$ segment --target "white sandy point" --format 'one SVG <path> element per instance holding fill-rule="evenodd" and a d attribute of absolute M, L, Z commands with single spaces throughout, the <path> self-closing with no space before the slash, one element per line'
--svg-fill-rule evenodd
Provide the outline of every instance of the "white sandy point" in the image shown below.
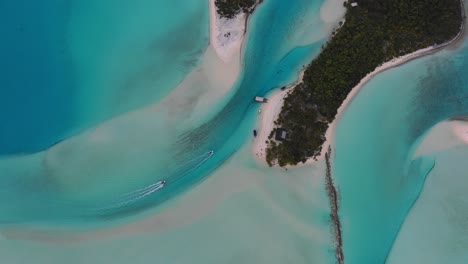
<path fill-rule="evenodd" d="M 243 13 L 238 14 L 235 18 L 231 19 L 222 18 L 218 15 L 216 6 L 215 5 L 215 0 L 210 0 L 210 42 L 220 59 L 227 63 L 231 61 L 232 59 L 237 57 L 236 54 L 239 54 L 244 40 L 245 27 L 246 23 L 246 15 Z"/>

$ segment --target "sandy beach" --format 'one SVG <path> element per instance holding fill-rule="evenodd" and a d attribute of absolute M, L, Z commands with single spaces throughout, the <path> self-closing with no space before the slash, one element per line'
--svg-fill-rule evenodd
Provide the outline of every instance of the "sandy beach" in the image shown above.
<path fill-rule="evenodd" d="M 242 50 L 246 28 L 247 15 L 242 13 L 233 19 L 229 19 L 221 18 L 217 13 L 215 4 L 215 0 L 209 0 L 210 22 L 210 44 L 207 48 L 199 66 L 186 77 L 182 82 L 165 101 L 172 105 L 177 101 L 179 106 L 186 105 L 194 105 L 194 109 L 190 113 L 190 119 L 196 121 L 204 119 L 206 113 L 212 105 L 223 101 L 224 96 L 230 91 L 239 76 L 241 70 Z M 195 91 L 198 88 L 197 94 L 206 94 L 203 96 L 198 96 L 195 101 L 193 95 L 187 96 Z M 180 107 L 173 111 L 178 113 L 183 112 L 186 107 Z"/>
<path fill-rule="evenodd" d="M 293 87 L 302 81 L 302 79 L 305 71 L 301 71 L 296 82 L 286 87 L 286 89 L 281 91 L 272 93 L 271 96 L 268 96 L 268 103 L 263 104 L 260 109 L 260 116 L 256 126 L 256 129 L 258 133 L 252 145 L 252 150 L 255 156 L 260 160 L 265 161 L 265 150 L 267 146 L 266 142 L 268 139 L 269 134 L 270 134 L 274 127 L 274 121 L 277 119 L 283 105 L 284 98 L 291 92 Z"/>
<path fill-rule="evenodd" d="M 231 19 L 222 18 L 218 15 L 215 4 L 215 0 L 209 0 L 210 10 L 210 43 L 218 56 L 224 62 L 228 63 L 237 57 L 240 53 L 245 33 L 245 28 L 247 16 L 243 13 L 238 14 L 235 18 Z"/>
<path fill-rule="evenodd" d="M 465 28 L 463 26 L 460 32 L 453 40 L 446 43 L 421 49 L 414 52 L 391 60 L 379 66 L 372 72 L 366 75 L 351 91 L 338 109 L 337 114 L 333 122 L 329 126 L 326 133 L 326 140 L 322 148 L 321 155 L 316 159 L 318 161 L 323 159 L 328 148 L 333 145 L 336 130 L 336 126 L 340 119 L 344 110 L 345 110 L 365 84 L 378 74 L 384 71 L 403 64 L 417 58 L 431 54 L 451 44 L 456 42 L 462 36 Z M 292 91 L 292 88 L 285 91 L 278 92 L 270 96 L 267 104 L 262 107 L 262 111 L 260 117 L 259 127 L 258 129 L 259 133 L 254 142 L 252 151 L 254 155 L 266 163 L 265 158 L 266 140 L 268 140 L 268 136 L 274 127 L 274 122 L 277 118 L 282 107 L 284 98 L 287 92 Z M 303 165 L 310 164 L 316 162 L 314 158 L 309 158 Z M 468 142 L 468 133 L 462 132 L 462 134 Z M 301 82 L 303 73 L 302 74 L 298 81 Z M 457 131 L 461 131 L 461 128 L 457 128 Z"/>

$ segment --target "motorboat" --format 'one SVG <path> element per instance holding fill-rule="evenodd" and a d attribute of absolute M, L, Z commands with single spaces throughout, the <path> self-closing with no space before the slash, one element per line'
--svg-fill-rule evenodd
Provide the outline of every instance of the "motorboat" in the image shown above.
<path fill-rule="evenodd" d="M 154 186 L 153 192 L 163 188 L 165 186 L 166 182 L 166 180 L 161 181 L 157 182 Z"/>

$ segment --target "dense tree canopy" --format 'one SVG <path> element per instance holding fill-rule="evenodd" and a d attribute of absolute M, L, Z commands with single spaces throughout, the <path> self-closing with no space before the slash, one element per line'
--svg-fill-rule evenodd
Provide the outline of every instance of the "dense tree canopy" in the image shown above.
<path fill-rule="evenodd" d="M 232 18 L 236 16 L 237 14 L 241 12 L 248 13 L 255 4 L 257 0 L 215 0 L 215 4 L 218 10 L 218 14 L 222 17 L 228 18 Z"/>
<path fill-rule="evenodd" d="M 270 165 L 276 160 L 281 167 L 288 164 L 294 165 L 309 158 L 318 156 L 325 139 L 324 135 L 329 123 L 334 120 L 337 110 L 353 87 L 357 85 L 363 77 L 374 70 L 379 65 L 395 57 L 413 52 L 419 49 L 446 42 L 454 38 L 458 33 L 463 20 L 460 0 L 352 0 L 359 5 L 352 8 L 350 3 L 345 3 L 347 10 L 344 25 L 336 30 L 332 39 L 327 43 L 319 56 L 307 67 L 302 83 L 295 87 L 286 99 L 276 124 L 289 132 L 286 140 L 278 143 L 270 139 L 267 151 L 267 161 Z"/>

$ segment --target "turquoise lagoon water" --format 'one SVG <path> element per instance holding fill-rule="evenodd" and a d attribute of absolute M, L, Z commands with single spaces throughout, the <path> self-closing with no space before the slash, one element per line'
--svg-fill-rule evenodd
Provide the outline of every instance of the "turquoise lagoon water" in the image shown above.
<path fill-rule="evenodd" d="M 455 166 L 453 161 L 448 162 L 450 158 L 432 154 L 413 159 L 413 153 L 427 132 L 436 124 L 451 117 L 465 114 L 468 110 L 468 80 L 464 70 L 468 65 L 466 40 L 455 49 L 445 50 L 434 55 L 413 61 L 407 64 L 380 74 L 368 83 L 353 101 L 338 124 L 334 168 L 341 195 L 341 215 L 343 223 L 344 249 L 347 263 L 384 263 L 390 253 L 401 226 L 412 208 L 417 211 L 419 201 L 414 205 L 422 190 L 427 174 L 430 178 L 433 173 L 440 175 L 441 171 L 447 171 L 448 166 Z M 437 250 L 420 250 L 419 238 L 409 235 L 411 231 L 407 230 L 403 237 L 398 239 L 399 245 L 392 254 L 391 263 L 411 263 L 419 259 L 418 254 L 429 260 L 434 253 L 433 260 L 442 259 Z M 440 203 L 425 204 L 425 209 L 430 210 L 435 214 L 440 213 Z M 464 256 L 456 255 L 456 261 L 447 263 L 463 263 L 467 261 Z M 425 219 L 417 218 L 421 221 L 432 221 L 427 213 Z M 460 161 L 461 157 L 458 153 L 453 159 Z M 420 263 L 443 263 L 424 261 Z M 452 259 L 447 255 L 446 260 Z M 412 220 L 413 225 L 418 225 Z"/>
<path fill-rule="evenodd" d="M 66 140 L 46 151 L 30 155 L 5 157 L 0 161 L 1 185 L 9 187 L 0 190 L 2 234 L 0 238 L 0 255 L 2 260 L 11 263 L 89 263 L 141 263 L 151 261 L 166 263 L 328 263 L 332 257 L 328 220 L 329 212 L 321 181 L 309 176 L 323 172 L 323 167 L 284 172 L 279 170 L 272 171 L 253 162 L 249 142 L 257 114 L 257 105 L 252 104 L 252 97 L 257 94 L 264 94 L 294 80 L 299 70 L 317 53 L 328 34 L 318 17 L 322 2 L 296 1 L 292 3 L 271 0 L 261 5 L 250 21 L 250 31 L 245 49 L 245 66 L 237 83 L 223 101 L 224 105 L 213 104 L 213 119 L 190 120 L 191 102 L 197 98 L 198 89 L 177 91 L 177 88 L 169 93 L 169 100 L 154 98 L 155 105 L 120 115 L 75 137 Z M 78 90 L 80 101 L 111 102 L 115 91 L 111 89 L 92 91 L 93 84 Z M 98 116 L 119 113 L 120 105 L 104 104 L 110 109 L 100 109 L 94 102 L 87 113 L 78 113 L 80 120 L 95 118 L 90 109 L 96 109 Z M 167 186 L 158 192 L 139 198 L 148 192 L 147 186 L 161 179 L 169 180 Z M 143 215 L 136 213 L 153 206 L 193 186 L 193 191 L 169 201 Z M 298 28 L 315 36 L 315 42 L 304 45 L 304 38 L 295 34 Z M 224 176 L 229 181 L 213 188 L 209 186 Z M 239 188 L 231 199 L 222 196 Z M 214 149 L 216 154 L 208 159 L 207 151 Z M 242 152 L 231 157 L 242 145 L 246 146 Z M 210 209 L 212 203 L 221 203 L 222 207 Z M 135 203 L 122 204 L 122 197 L 124 201 L 138 199 Z M 199 181 L 210 174 L 215 174 L 199 185 Z M 205 192 L 218 194 L 201 199 Z M 94 226 L 93 232 L 80 228 Z M 177 208 L 185 206 L 180 216 Z M 133 10 L 128 3 L 125 10 Z M 102 7 L 95 6 L 97 14 Z M 88 92 L 102 96 L 92 97 Z M 209 90 L 200 96 L 208 96 Z M 139 219 L 125 217 L 134 215 Z M 65 228 L 65 233 L 60 232 L 61 227 Z M 131 96 L 142 96 L 136 92 Z"/>
<path fill-rule="evenodd" d="M 466 252 L 468 237 L 466 230 L 466 221 L 467 217 L 466 202 L 466 165 L 467 147 L 463 145 L 432 153 L 436 165 L 428 176 L 420 197 L 409 214 L 398 235 L 388 260 L 389 263 L 404 263 L 409 262 L 432 263 L 466 263 L 468 259 Z M 432 120 L 420 112 L 414 116 L 422 125 L 418 128 L 424 132 L 421 138 L 425 137 L 427 133 L 431 133 L 430 127 L 446 119 L 457 116 L 464 116 L 468 111 L 468 80 L 464 70 L 468 63 L 468 45 L 466 40 L 455 49 L 441 53 L 428 59 L 426 65 L 428 74 L 424 75 L 422 81 L 416 84 L 416 89 L 420 89 L 421 95 L 418 102 L 423 110 L 431 113 Z M 416 246 L 410 250 L 409 244 Z"/>
<path fill-rule="evenodd" d="M 161 99 L 195 67 L 208 42 L 208 4 L 204 1 L 155 1 L 151 0 L 125 1 L 66 1 L 50 0 L 38 2 L 21 1 L 1 1 L 0 6 L 1 18 L 0 31 L 5 38 L 0 44 L 2 63 L 0 98 L 0 155 L 11 155 L 37 152 L 96 123 L 121 113 Z"/>
<path fill-rule="evenodd" d="M 468 259 L 466 249 L 468 245 L 468 236 L 466 222 L 468 213 L 467 204 L 468 199 L 466 190 L 467 182 L 467 167 L 466 158 L 468 154 L 468 148 L 464 146 L 458 146 L 450 149 L 434 153 L 436 165 L 433 171 L 428 176 L 423 191 L 408 216 L 399 233 L 388 259 L 388 263 L 426 263 L 430 264 L 441 263 L 466 263 Z"/>
<path fill-rule="evenodd" d="M 0 223 L 6 228 L 13 228 L 12 237 L 34 238 L 39 241 L 6 240 L 0 236 L 2 256 L 11 263 L 41 262 L 45 263 L 140 262 L 154 259 L 158 249 L 165 263 L 221 263 L 227 260 L 260 263 L 328 263 L 332 254 L 328 232 L 322 233 L 310 227 L 311 222 L 328 230 L 328 208 L 304 214 L 306 206 L 294 206 L 298 195 L 277 194 L 289 182 L 288 178 L 266 195 L 263 189 L 244 193 L 203 219 L 193 220 L 185 228 L 157 232 L 127 228 L 135 234 L 101 240 L 88 233 L 90 237 L 75 239 L 47 234 L 29 234 L 29 230 L 46 225 L 78 229 L 83 225 L 111 226 L 117 220 L 127 222 L 142 209 L 151 208 L 191 187 L 200 188 L 207 184 L 197 185 L 207 176 L 223 170 L 231 157 L 251 136 L 258 106 L 252 103 L 252 96 L 265 94 L 292 81 L 300 69 L 318 53 L 328 34 L 318 16 L 323 1 L 264 1 L 250 21 L 241 75 L 229 94 L 201 120 L 190 120 L 191 101 L 208 93 L 197 95 L 197 91 L 181 91 L 187 98 L 178 101 L 176 85 L 196 66 L 207 43 L 208 25 L 208 4 L 204 1 L 76 1 L 41 9 L 43 13 L 24 13 L 22 17 L 58 19 L 53 30 L 39 23 L 20 24 L 16 30 L 2 23 L 4 32 L 12 31 L 20 37 L 1 44 L 16 52 L 4 52 L 11 65 L 2 65 L 11 73 L 3 77 L 1 123 L 1 155 L 38 151 L 92 125 L 100 124 L 41 153 L 19 156 L 5 156 L 0 162 L 0 185 L 9 187 L 0 190 Z M 433 155 L 411 160 L 411 153 L 422 137 L 433 125 L 449 117 L 466 113 L 465 45 L 457 50 L 442 52 L 381 74 L 364 87 L 339 122 L 334 155 L 334 171 L 341 194 L 341 209 L 346 263 L 383 263 L 389 255 L 400 228 L 419 195 L 428 172 L 438 173 L 443 159 Z M 253 176 L 252 170 L 258 166 L 246 162 L 249 172 L 231 168 L 230 177 Z M 45 31 L 36 41 L 41 44 L 27 50 L 24 41 L 37 33 L 39 28 Z M 162 179 L 168 180 L 168 187 L 151 194 L 151 184 Z M 319 175 L 324 168 L 299 170 L 296 179 L 309 175 Z M 162 214 L 166 210 L 188 202 L 180 197 L 163 205 Z M 307 43 L 298 34 L 307 27 L 315 38 Z M 152 223 L 152 229 L 172 222 L 163 218 Z M 48 55 L 33 62 L 28 52 Z M 320 251 L 329 251 L 324 260 L 312 257 Z M 203 242 L 193 244 L 188 237 L 204 237 Z M 28 72 L 38 73 L 30 79 L 17 78 Z M 389 260 L 402 256 L 396 246 Z M 21 17 L 3 15 L 2 19 L 21 21 Z M 31 93 L 31 83 L 42 89 L 35 94 Z M 263 175 L 281 175 L 263 168 Z M 408 240 L 403 235 L 396 240 L 404 245 Z M 311 196 L 321 190 L 307 189 Z M 36 68 L 51 69 L 39 74 Z M 250 155 L 248 150 L 234 157 Z M 15 2 L 8 10 L 19 9 Z M 19 87 L 12 96 L 10 87 Z M 317 243 L 313 238 L 328 237 Z M 214 150 L 216 154 L 209 158 L 209 150 Z M 55 12 L 56 16 L 48 16 L 45 12 Z M 281 226 L 293 227 L 293 233 Z M 229 191 L 233 185 L 222 187 Z M 7 113 L 16 113 L 14 119 Z"/>
<path fill-rule="evenodd" d="M 99 263 L 197 263 L 211 264 L 226 263 L 247 263 L 270 264 L 295 263 L 301 264 L 314 263 L 334 263 L 329 223 L 328 199 L 323 188 L 323 177 L 313 177 L 323 173 L 324 169 L 323 163 L 316 167 L 304 167 L 286 171 L 266 169 L 251 159 L 251 144 L 246 144 L 200 185 L 179 198 L 164 204 L 165 208 L 156 214 L 112 228 L 105 228 L 89 232 L 42 232 L 35 229 L 16 228 L 3 230 L 4 239 L 0 238 L 0 259 L 7 263 Z"/>
<path fill-rule="evenodd" d="M 10 187 L 1 191 L 3 211 L 0 220 L 4 224 L 34 223 L 51 224 L 87 224 L 132 215 L 144 208 L 150 208 L 192 186 L 217 168 L 237 150 L 251 135 L 257 108 L 252 99 L 256 95 L 263 95 L 295 79 L 300 69 L 318 53 L 327 36 L 326 26 L 318 18 L 323 1 L 296 1 L 290 4 L 279 0 L 266 2 L 260 6 L 251 20 L 249 35 L 246 43 L 242 73 L 237 83 L 223 100 L 226 104 L 213 106 L 212 118 L 205 122 L 189 119 L 192 102 L 202 95 L 190 90 L 170 93 L 167 100 L 160 101 L 180 80 L 185 72 L 193 68 L 200 56 L 200 51 L 206 43 L 207 17 L 208 7 L 206 2 L 192 1 L 190 5 L 182 5 L 177 1 L 168 5 L 163 1 L 123 2 L 107 7 L 106 2 L 85 1 L 73 2 L 68 6 L 69 14 L 67 25 L 68 56 L 73 63 L 76 88 L 74 99 L 77 105 L 74 111 L 76 119 L 75 128 L 103 120 L 109 117 L 152 102 L 151 106 L 122 114 L 44 151 L 33 155 L 5 157 L 0 163 L 3 184 Z M 315 37 L 315 42 L 304 45 L 304 38 L 295 33 L 300 27 Z M 164 179 L 168 181 L 167 187 L 155 193 L 150 185 Z M 153 19 L 157 13 L 163 14 L 160 19 Z M 209 150 L 214 150 L 216 154 L 210 157 Z M 167 72 L 160 73 L 161 64 Z"/>

